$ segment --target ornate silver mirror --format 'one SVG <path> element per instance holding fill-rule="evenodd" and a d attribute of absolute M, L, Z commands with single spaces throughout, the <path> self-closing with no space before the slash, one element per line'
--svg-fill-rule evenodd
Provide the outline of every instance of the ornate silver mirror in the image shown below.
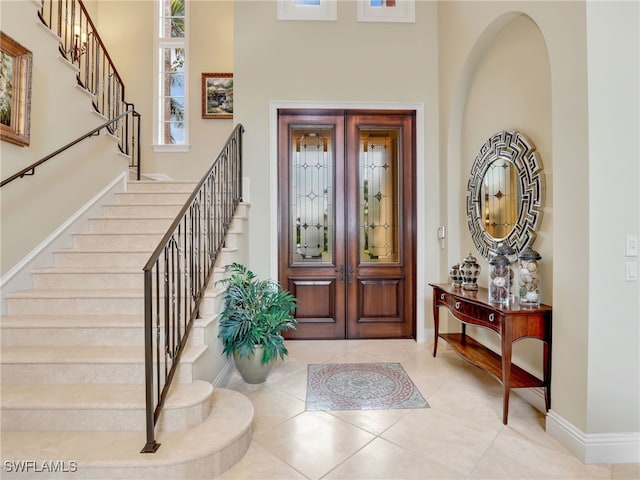
<path fill-rule="evenodd" d="M 515 131 L 506 130 L 494 134 L 481 148 L 473 163 L 467 189 L 467 217 L 472 239 L 480 254 L 487 259 L 495 255 L 498 245 L 504 244 L 520 252 L 533 242 L 542 217 L 544 186 L 543 166 L 532 142 L 522 134 Z"/>

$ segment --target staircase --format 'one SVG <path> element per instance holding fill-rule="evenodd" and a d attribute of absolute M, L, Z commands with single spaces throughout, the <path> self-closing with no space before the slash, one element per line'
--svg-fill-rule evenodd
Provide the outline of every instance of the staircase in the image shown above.
<path fill-rule="evenodd" d="M 129 183 L 127 191 L 116 195 L 115 204 L 103 206 L 103 217 L 90 219 L 88 231 L 73 235 L 73 248 L 57 250 L 54 254 L 54 267 L 32 270 L 33 289 L 6 294 L 7 315 L 0 318 L 2 354 L 0 359 L 1 375 L 2 478 L 36 478 L 113 479 L 124 478 L 211 479 L 230 468 L 244 455 L 251 441 L 252 404 L 242 394 L 212 386 L 211 378 L 203 379 L 200 372 L 206 371 L 212 348 L 205 343 L 206 330 L 216 323 L 222 292 L 209 285 L 201 310 L 201 318 L 196 321 L 172 388 L 156 428 L 156 439 L 162 445 L 155 454 L 140 454 L 145 442 L 145 430 L 143 266 L 195 186 L 194 183 L 142 181 Z M 236 214 L 219 267 L 236 260 L 241 251 L 233 245 L 241 235 L 247 207 L 241 204 Z"/>

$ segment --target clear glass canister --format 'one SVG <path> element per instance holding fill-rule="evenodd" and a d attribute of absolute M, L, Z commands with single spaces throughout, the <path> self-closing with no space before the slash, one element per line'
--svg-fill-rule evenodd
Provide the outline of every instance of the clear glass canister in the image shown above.
<path fill-rule="evenodd" d="M 515 290 L 517 289 L 517 282 L 515 278 L 515 273 L 517 266 L 518 255 L 515 249 L 501 242 L 496 249 L 496 255 L 502 255 L 506 257 L 508 261 L 509 275 L 509 303 L 513 303 L 515 300 L 516 294 Z"/>
<path fill-rule="evenodd" d="M 540 263 L 541 255 L 530 247 L 528 247 L 520 253 L 519 258 L 518 276 L 520 305 L 523 306 L 536 307 L 540 307 L 540 296 L 541 278 Z"/>
<path fill-rule="evenodd" d="M 510 289 L 512 272 L 509 259 L 503 255 L 495 255 L 489 262 L 489 285 L 488 289 L 489 301 L 492 303 L 505 304 L 509 304 Z"/>

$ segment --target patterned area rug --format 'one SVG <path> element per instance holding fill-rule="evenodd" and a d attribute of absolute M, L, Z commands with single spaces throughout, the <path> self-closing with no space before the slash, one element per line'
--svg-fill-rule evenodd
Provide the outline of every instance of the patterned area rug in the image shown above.
<path fill-rule="evenodd" d="M 308 369 L 308 374 L 306 400 L 306 410 L 365 410 L 429 408 L 428 404 L 402 367 L 399 363 L 355 363 L 353 364 L 309 364 Z"/>

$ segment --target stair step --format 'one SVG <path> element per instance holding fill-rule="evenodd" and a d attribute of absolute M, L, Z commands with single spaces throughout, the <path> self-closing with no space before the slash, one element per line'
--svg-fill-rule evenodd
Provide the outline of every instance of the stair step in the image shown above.
<path fill-rule="evenodd" d="M 121 250 L 136 249 L 153 251 L 162 239 L 163 233 L 97 233 L 81 232 L 73 235 L 73 244 L 75 249 L 102 250 L 108 249 L 117 250 Z"/>
<path fill-rule="evenodd" d="M 186 193 L 191 194 L 197 185 L 197 182 L 181 181 L 138 181 L 134 182 L 129 182 L 127 186 L 127 192 L 154 192 L 177 193 Z"/>
<path fill-rule="evenodd" d="M 224 389 L 214 389 L 211 398 L 211 411 L 206 420 L 199 425 L 182 431 L 159 431 L 155 440 L 162 445 L 154 454 L 140 454 L 146 440 L 143 432 L 65 432 L 63 436 L 58 432 L 3 432 L 3 466 L 10 465 L 12 470 L 4 469 L 2 478 L 25 478 L 25 471 L 17 471 L 20 467 L 17 462 L 28 459 L 41 467 L 47 462 L 64 459 L 64 468 L 78 470 L 69 475 L 79 478 L 108 479 L 112 480 L 138 478 L 170 479 L 183 478 L 208 480 L 222 474 L 241 459 L 249 448 L 254 410 L 250 401 L 240 393 Z M 61 478 L 61 474 L 56 472 L 49 474 L 45 472 L 32 476 L 36 478 Z"/>
<path fill-rule="evenodd" d="M 114 218 L 101 217 L 99 218 L 93 218 L 88 220 L 89 230 L 92 233 L 152 233 L 164 235 L 171 224 L 175 217 L 155 218 Z"/>
<path fill-rule="evenodd" d="M 37 290 L 46 289 L 54 290 L 65 289 L 144 289 L 144 279 L 142 267 L 138 268 L 130 268 L 120 267 L 116 268 L 106 267 L 50 267 L 48 268 L 33 269 L 32 274 L 33 288 Z"/>
<path fill-rule="evenodd" d="M 57 347 L 63 345 L 70 348 L 78 346 L 144 346 L 144 317 L 139 315 L 17 315 L 0 317 L 0 326 L 2 333 L 0 340 L 2 347 L 40 347 L 44 346 Z M 216 321 L 217 317 L 203 314 L 204 318 L 195 319 L 192 328 L 189 340 L 189 345 L 201 345 L 205 344 L 204 330 L 211 322 Z"/>
<path fill-rule="evenodd" d="M 171 217 L 175 218 L 176 216 L 184 206 L 184 202 L 177 204 L 162 204 L 158 205 L 152 204 L 140 204 L 136 205 L 132 204 L 123 204 L 107 205 L 103 206 L 104 216 L 108 218 L 119 217 L 123 218 L 158 217 Z"/>
<path fill-rule="evenodd" d="M 62 315 L 66 314 L 73 315 L 114 315 L 118 314 L 129 315 L 144 315 L 144 301 L 143 292 L 137 289 L 107 290 L 100 289 L 94 290 L 44 290 L 30 290 L 12 293 L 6 295 L 7 314 L 12 315 Z"/>
<path fill-rule="evenodd" d="M 31 347 L 3 347 L 2 358 L 2 377 L 3 385 L 18 385 L 39 384 L 43 385 L 62 384 L 135 384 L 144 385 L 144 347 L 123 346 L 57 347 Z M 187 345 L 181 357 L 181 361 L 173 382 L 188 383 L 194 380 L 192 365 L 206 349 L 206 345 Z M 161 354 L 161 361 L 164 362 L 164 355 Z"/>
<path fill-rule="evenodd" d="M 165 204 L 184 204 L 188 198 L 190 193 L 184 192 L 160 192 L 156 193 L 152 192 L 128 192 L 115 193 L 115 200 L 116 204 L 137 204 L 135 205 L 148 204 L 158 205 Z"/>
<path fill-rule="evenodd" d="M 125 267 L 142 269 L 152 254 L 154 250 L 146 250 L 132 249 L 127 251 L 109 250 L 89 250 L 67 249 L 59 249 L 54 252 L 54 262 L 56 267 Z"/>
<path fill-rule="evenodd" d="M 64 345 L 69 348 L 79 346 L 139 346 L 144 345 L 144 317 L 140 315 L 89 315 L 85 316 L 73 315 L 18 315 L 0 317 L 0 326 L 2 330 L 1 342 L 3 347 L 49 346 L 53 347 Z"/>
<path fill-rule="evenodd" d="M 71 385 L 3 385 L 1 403 L 3 432 L 14 431 L 26 432 L 49 431 L 145 431 L 145 393 L 143 385 L 120 384 L 73 384 Z M 169 431 L 191 428 L 206 419 L 210 411 L 210 398 L 213 388 L 209 382 L 196 381 L 192 383 L 172 385 L 164 405 L 163 413 L 158 422 L 157 429 Z"/>

